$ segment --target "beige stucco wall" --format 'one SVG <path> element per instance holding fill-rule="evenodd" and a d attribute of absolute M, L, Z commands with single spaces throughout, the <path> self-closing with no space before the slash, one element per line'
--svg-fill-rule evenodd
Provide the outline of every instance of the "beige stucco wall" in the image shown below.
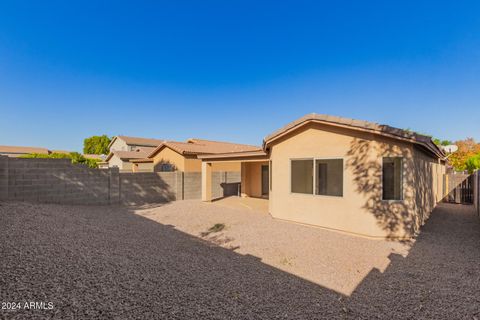
<path fill-rule="evenodd" d="M 120 171 L 132 171 L 132 164 L 128 161 L 122 161 L 117 155 L 113 155 L 108 162 L 109 167 L 113 167 L 116 166 L 118 167 Z"/>
<path fill-rule="evenodd" d="M 262 178 L 261 165 L 268 165 L 268 161 L 263 162 L 246 162 L 242 163 L 241 168 L 241 178 L 242 176 L 241 184 L 242 194 L 243 196 L 258 197 L 262 197 Z"/>
<path fill-rule="evenodd" d="M 153 160 L 154 167 L 154 171 L 160 171 L 159 166 L 163 163 L 169 163 L 175 166 L 176 170 L 181 171 L 185 171 L 185 159 L 182 155 L 175 151 L 167 147 L 163 147 L 154 157 L 154 162 Z"/>
<path fill-rule="evenodd" d="M 273 217 L 338 230 L 374 237 L 402 238 L 411 236 L 419 224 L 419 216 L 426 217 L 440 197 L 435 191 L 434 196 L 427 199 L 419 196 L 420 192 L 432 189 L 439 190 L 438 182 L 444 169 L 437 165 L 431 165 L 432 170 L 423 171 L 424 162 L 412 144 L 361 132 L 317 124 L 309 124 L 270 146 L 272 163 L 273 183 L 270 193 L 269 210 Z M 343 197 L 337 197 L 290 193 L 290 158 L 343 158 L 344 166 L 344 178 Z M 403 191 L 404 201 L 382 201 L 382 157 L 399 157 L 403 157 Z M 414 186 L 423 181 L 422 191 Z M 422 177 L 419 172 L 424 172 Z"/>
<path fill-rule="evenodd" d="M 174 165 L 178 171 L 191 172 L 202 172 L 202 161 L 195 156 L 184 156 L 177 152 L 167 147 L 162 148 L 154 158 L 154 165 L 155 171 L 159 171 L 159 165 L 162 163 L 169 163 Z M 240 162 L 221 162 L 217 163 L 212 163 L 212 171 L 240 171 Z"/>
<path fill-rule="evenodd" d="M 110 151 L 116 150 L 117 151 L 130 151 L 128 146 L 124 140 L 120 139 L 117 138 L 110 147 Z"/>
<path fill-rule="evenodd" d="M 132 171 L 135 172 L 153 172 L 153 163 L 149 162 L 139 162 L 137 163 L 132 163 Z"/>
<path fill-rule="evenodd" d="M 212 171 L 240 171 L 241 169 L 241 163 L 239 162 L 213 162 L 212 165 Z"/>

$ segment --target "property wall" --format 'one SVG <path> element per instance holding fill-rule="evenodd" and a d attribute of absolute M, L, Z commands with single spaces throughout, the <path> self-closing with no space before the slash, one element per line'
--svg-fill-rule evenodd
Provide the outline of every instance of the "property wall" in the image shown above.
<path fill-rule="evenodd" d="M 128 204 L 159 203 L 176 200 L 201 198 L 201 173 L 193 172 L 145 172 L 141 173 L 125 172 L 119 172 L 118 168 L 100 169 L 93 169 L 80 165 L 74 165 L 67 159 L 23 159 L 0 156 L 0 200 L 23 201 L 46 203 L 98 205 L 123 203 Z M 222 188 L 223 179 L 218 185 L 212 184 L 212 188 Z M 229 174 L 229 179 L 225 182 L 231 183 L 234 174 Z"/>
<path fill-rule="evenodd" d="M 480 171 L 478 170 L 473 173 L 473 203 L 476 210 L 477 215 L 480 216 Z M 1 176 L 1 172 L 0 174 Z M 1 185 L 0 187 L 1 189 Z"/>
<path fill-rule="evenodd" d="M 310 124 L 277 141 L 271 148 L 273 183 L 270 193 L 269 210 L 273 217 L 374 237 L 387 238 L 397 238 L 410 237 L 426 217 L 440 197 L 437 192 L 423 197 L 418 196 L 420 192 L 425 192 L 440 180 L 439 176 L 444 172 L 442 168 L 426 165 L 422 159 L 414 160 L 418 154 L 411 144 L 362 132 L 318 124 Z M 290 160 L 296 158 L 342 158 L 344 163 L 343 197 L 337 197 L 290 193 Z M 382 201 L 382 157 L 403 157 L 403 201 Z M 425 167 L 430 169 L 419 175 Z M 418 183 L 422 184 L 422 188 L 415 187 Z M 436 189 L 440 189 L 437 184 Z"/>
<path fill-rule="evenodd" d="M 111 197 L 110 190 L 110 179 L 114 179 L 118 174 L 118 170 L 103 170 L 93 169 L 80 165 L 72 165 L 69 159 L 34 159 L 8 158 L 0 157 L 0 169 L 3 188 L 2 199 L 6 200 L 70 204 L 108 204 L 112 202 L 117 202 Z M 5 193 L 5 186 L 7 189 Z"/>
<path fill-rule="evenodd" d="M 240 185 L 241 181 L 241 176 L 239 171 L 213 171 L 211 179 L 212 179 L 212 199 L 216 199 L 228 196 L 238 195 Z"/>
<path fill-rule="evenodd" d="M 160 172 L 154 173 L 144 172 L 146 173 L 139 172 L 137 173 L 121 173 L 119 177 L 120 181 L 120 201 L 125 204 L 154 203 L 162 203 L 177 200 L 177 196 L 181 201 L 182 197 L 182 181 L 181 176 L 175 172 Z"/>

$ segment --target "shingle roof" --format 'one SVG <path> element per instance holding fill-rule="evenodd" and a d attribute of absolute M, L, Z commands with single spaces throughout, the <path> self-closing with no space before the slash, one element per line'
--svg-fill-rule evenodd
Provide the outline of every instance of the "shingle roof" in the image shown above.
<path fill-rule="evenodd" d="M 166 140 L 157 139 L 134 137 L 120 135 L 118 136 L 117 136 L 113 139 L 112 140 L 109 146 L 110 146 L 116 138 L 120 139 L 124 141 L 129 145 L 136 145 L 145 146 L 156 147 L 165 141 Z"/>
<path fill-rule="evenodd" d="M 225 142 L 207 140 L 203 139 L 195 139 L 190 139 L 186 142 L 167 141 L 160 145 L 154 150 L 150 153 L 149 158 L 154 156 L 158 151 L 164 147 L 168 147 L 177 152 L 184 155 L 214 154 L 227 153 L 239 152 L 252 151 L 262 150 L 261 147 L 249 145 Z"/>
<path fill-rule="evenodd" d="M 405 140 L 418 144 L 426 148 L 436 155 L 441 158 L 445 157 L 444 152 L 437 146 L 432 141 L 431 137 L 419 134 L 414 132 L 393 127 L 386 125 L 366 121 L 327 115 L 317 114 L 313 113 L 304 116 L 290 123 L 269 135 L 264 138 L 263 145 L 264 149 L 266 149 L 267 145 L 277 138 L 310 122 L 316 122 L 341 126 L 364 131 L 368 131 L 373 133 L 391 137 L 396 139 Z"/>
<path fill-rule="evenodd" d="M 106 161 L 108 161 L 114 154 L 118 157 L 123 160 L 136 159 L 140 159 L 145 158 L 156 148 L 150 147 L 140 147 L 135 151 L 113 151 L 107 156 Z"/>
<path fill-rule="evenodd" d="M 0 153 L 23 154 L 37 153 L 40 154 L 49 154 L 50 152 L 49 150 L 45 148 L 33 147 L 13 146 L 0 146 Z"/>

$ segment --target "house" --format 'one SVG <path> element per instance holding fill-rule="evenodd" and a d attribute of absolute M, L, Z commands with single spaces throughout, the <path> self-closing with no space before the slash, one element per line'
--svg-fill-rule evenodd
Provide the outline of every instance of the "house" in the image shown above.
<path fill-rule="evenodd" d="M 117 167 L 122 171 L 132 171 L 132 164 L 131 160 L 146 158 L 157 146 L 161 144 L 165 140 L 125 136 L 120 135 L 113 138 L 108 147 L 110 152 L 109 153 L 105 160 L 109 167 Z M 107 165 L 101 162 L 100 166 L 103 168 Z M 149 171 L 153 170 L 151 167 Z"/>
<path fill-rule="evenodd" d="M 154 150 L 154 147 L 139 147 L 134 150 L 130 151 L 124 151 L 112 150 L 104 161 L 108 163 L 108 167 L 118 167 L 120 171 L 129 171 L 129 172 L 133 171 L 132 164 L 131 160 L 139 159 L 143 159 L 147 157 L 150 152 Z"/>
<path fill-rule="evenodd" d="M 149 154 L 147 159 L 131 160 L 135 163 L 141 163 L 141 161 L 150 161 L 153 165 L 153 170 L 157 172 L 168 171 L 197 172 L 202 172 L 202 161 L 198 158 L 200 155 L 213 154 L 224 154 L 249 151 L 259 151 L 262 147 L 249 145 L 200 139 L 194 139 L 190 139 L 185 142 L 167 141 L 161 144 Z M 219 163 L 214 165 L 214 171 L 240 171 L 241 163 Z"/>
<path fill-rule="evenodd" d="M 10 157 L 18 157 L 29 154 L 34 153 L 39 154 L 43 154 L 47 155 L 51 153 L 51 151 L 45 148 L 35 147 L 12 146 L 11 146 L 0 146 L 0 155 L 4 155 Z"/>
<path fill-rule="evenodd" d="M 432 142 L 431 138 L 408 131 L 365 121 L 315 114 L 309 114 L 268 135 L 263 141 L 263 149 L 232 153 L 198 155 L 202 162 L 202 200 L 211 201 L 212 168 L 223 163 L 239 163 L 241 167 L 241 192 L 244 197 L 268 197 L 269 213 L 276 218 L 369 237 L 399 239 L 412 237 L 428 217 L 435 206 L 443 197 L 443 175 L 445 171 L 445 153 Z"/>

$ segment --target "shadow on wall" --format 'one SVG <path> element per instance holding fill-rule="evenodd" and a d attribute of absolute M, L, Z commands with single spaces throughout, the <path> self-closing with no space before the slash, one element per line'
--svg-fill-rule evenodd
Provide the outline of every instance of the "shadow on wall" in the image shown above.
<path fill-rule="evenodd" d="M 42 223 L 32 218 L 31 205 L 21 209 L 7 210 L 0 215 L 0 242 L 8 252 L 43 252 L 36 258 L 23 254 L 9 254 L 2 260 L 0 284 L 5 301 L 20 301 L 25 298 L 25 289 L 38 290 L 54 304 L 56 315 L 66 318 L 78 316 L 84 317 L 87 309 L 89 317 L 112 318 L 135 314 L 135 318 L 205 318 L 228 319 L 237 318 L 266 319 L 277 318 L 300 319 L 323 318 L 327 319 L 412 318 L 465 318 L 472 319 L 480 314 L 477 281 L 470 281 L 480 273 L 478 242 L 480 234 L 475 216 L 470 211 L 459 215 L 447 209 L 439 211 L 415 243 L 406 258 L 391 254 L 392 263 L 383 274 L 373 269 L 349 297 L 265 264 L 260 259 L 250 255 L 242 255 L 146 218 L 136 215 L 132 207 L 73 207 L 51 206 L 37 208 Z M 38 310 L 8 311 L 17 316 L 38 317 Z M 45 279 L 37 274 L 50 274 Z"/>
<path fill-rule="evenodd" d="M 163 203 L 176 200 L 178 195 L 178 190 L 176 188 L 178 181 L 177 172 L 148 172 L 142 173 L 138 172 L 136 173 L 120 173 L 120 202 L 127 205 L 134 205 L 156 203 Z"/>
<path fill-rule="evenodd" d="M 154 172 L 170 172 L 177 171 L 178 169 L 175 164 L 171 163 L 169 160 L 161 159 L 158 163 L 154 165 Z"/>
<path fill-rule="evenodd" d="M 423 160 L 408 160 L 414 158 L 411 149 L 400 149 L 394 145 L 377 141 L 366 140 L 355 138 L 351 144 L 346 165 L 347 169 L 353 172 L 355 191 L 364 197 L 365 201 L 362 208 L 367 212 L 374 216 L 380 228 L 384 230 L 388 239 L 393 239 L 413 235 L 419 228 L 428 216 L 428 212 L 433 209 L 435 203 L 432 188 L 432 170 L 431 165 Z M 404 158 L 403 165 L 403 201 L 384 201 L 382 197 L 382 156 L 387 157 L 399 156 Z M 421 172 L 417 176 L 414 172 Z"/>

